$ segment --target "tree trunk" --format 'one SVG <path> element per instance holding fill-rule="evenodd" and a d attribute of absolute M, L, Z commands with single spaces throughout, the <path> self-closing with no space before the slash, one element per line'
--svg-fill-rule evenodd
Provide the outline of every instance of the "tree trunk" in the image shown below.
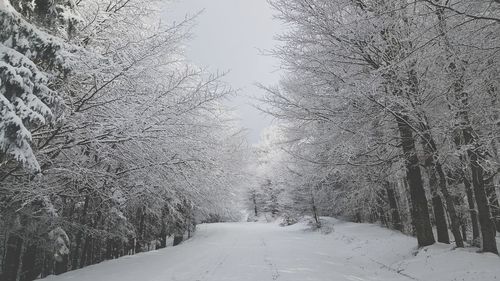
<path fill-rule="evenodd" d="M 162 226 L 160 234 L 160 244 L 159 248 L 162 249 L 162 248 L 166 248 L 167 244 L 166 245 L 167 231 L 166 223 L 162 222 Z"/>
<path fill-rule="evenodd" d="M 455 241 L 457 247 L 464 247 L 463 239 L 460 230 L 460 221 L 455 206 L 454 197 L 448 192 L 448 181 L 438 157 L 438 152 L 436 144 L 430 130 L 426 116 L 423 116 L 424 120 L 420 125 L 423 132 L 422 137 L 422 144 L 424 148 L 425 155 L 424 164 L 429 174 L 430 180 L 430 184 L 432 195 L 432 200 L 440 201 L 442 206 L 442 202 L 437 189 L 439 188 L 445 199 L 450 221 L 452 234 L 453 234 Z M 438 242 L 449 243 L 449 239 L 448 228 L 444 229 L 444 224 L 440 228 L 437 222 L 438 218 L 436 216 L 436 222 L 438 233 Z M 448 242 L 442 242 L 439 237 L 440 230 L 444 236 L 444 241 L 448 238 Z M 444 208 L 442 208 L 443 213 L 443 217 L 438 219 L 445 219 L 445 215 Z M 433 204 L 439 208 L 439 202 Z M 437 212 L 441 212 L 440 208 Z M 447 234 L 443 234 L 445 230 Z M 436 210 L 434 210 L 434 211 L 436 215 Z"/>
<path fill-rule="evenodd" d="M 478 209 L 479 222 L 481 230 L 482 236 L 482 250 L 485 252 L 489 252 L 493 253 L 498 254 L 498 251 L 496 243 L 496 231 L 494 222 L 491 217 L 487 199 L 484 187 L 483 176 L 484 171 L 481 165 L 479 164 L 477 155 L 475 151 L 469 151 L 469 157 L 471 162 L 472 180 L 472 184 L 474 191 L 476 202 Z"/>
<path fill-rule="evenodd" d="M 495 178 L 500 172 L 500 167 L 497 167 L 496 172 L 495 170 L 491 171 L 492 175 L 488 178 L 487 189 L 487 195 L 490 200 L 490 206 L 492 209 L 492 214 L 495 220 L 496 230 L 500 232 L 500 206 L 498 198 L 496 191 Z M 497 87 L 490 86 L 488 92 L 492 98 L 492 108 L 500 108 L 499 101 L 500 101 L 499 90 Z M 496 137 L 491 140 L 491 150 L 493 153 L 494 160 L 496 163 L 500 163 L 500 157 L 498 147 L 498 141 L 500 138 Z M 491 121 L 495 123 L 497 132 L 500 130 L 500 109 L 494 113 L 493 118 Z M 497 183 L 500 187 L 500 179 L 499 177 Z"/>
<path fill-rule="evenodd" d="M 69 259 L 68 255 L 64 255 L 61 261 L 56 261 L 55 263 L 54 272 L 57 276 L 58 275 L 62 274 L 68 271 L 68 263 Z"/>
<path fill-rule="evenodd" d="M 72 270 L 75 270 L 82 267 L 81 263 L 80 265 L 81 259 L 81 255 L 80 250 L 84 234 L 83 230 L 80 230 L 76 236 L 75 241 L 75 245 L 74 250 L 72 254 L 72 259 L 71 266 Z M 83 209 L 80 221 L 81 225 L 85 225 L 86 223 L 87 213 L 89 202 L 90 199 L 88 195 L 85 198 Z"/>
<path fill-rule="evenodd" d="M 107 240 L 106 238 L 106 250 L 105 259 L 109 260 L 113 258 L 114 252 L 114 244 L 112 239 L 108 238 Z"/>
<path fill-rule="evenodd" d="M 429 217 L 429 212 L 424 188 L 417 156 L 412 130 L 409 125 L 409 118 L 406 116 L 401 114 L 396 117 L 397 124 L 401 136 L 404 155 L 405 153 L 406 171 L 412 204 L 412 215 L 414 222 L 418 244 L 419 247 L 422 247 L 434 244 L 435 242 Z"/>
<path fill-rule="evenodd" d="M 256 218 L 258 215 L 257 202 L 257 198 L 256 191 L 254 191 L 253 195 L 252 193 L 252 197 L 254 208 L 254 214 Z"/>
<path fill-rule="evenodd" d="M 458 80 L 454 84 L 456 100 L 459 106 L 459 110 L 456 115 L 456 119 L 458 120 L 457 126 L 461 135 L 456 136 L 456 143 L 463 144 L 469 146 L 467 149 L 467 153 L 472 176 L 472 185 L 478 211 L 479 224 L 480 226 L 482 237 L 482 250 L 485 252 L 490 252 L 498 254 L 496 242 L 496 232 L 495 225 L 490 212 L 488 198 L 487 199 L 484 183 L 484 170 L 480 163 L 481 159 L 483 159 L 483 153 L 481 147 L 477 142 L 477 138 L 474 134 L 473 129 L 470 124 L 468 108 L 468 93 L 460 91 L 463 89 L 463 82 Z M 475 148 L 471 150 L 470 145 Z M 456 66 L 449 68 L 456 69 Z"/>
<path fill-rule="evenodd" d="M 462 236 L 464 241 L 467 241 L 467 228 L 465 223 L 464 222 L 461 226 Z"/>
<path fill-rule="evenodd" d="M 436 174 L 432 160 L 430 161 L 426 160 L 424 164 L 429 177 L 429 186 L 430 186 L 433 210 L 437 232 L 437 236 L 438 242 L 443 243 L 449 244 L 450 242 L 444 208 L 443 203 L 441 197 L 438 192 L 438 182 Z M 433 156 L 431 155 L 427 158 L 432 158 Z"/>
<path fill-rule="evenodd" d="M 460 221 L 457 212 L 455 208 L 455 204 L 453 196 L 449 193 L 448 188 L 446 176 L 440 163 L 436 160 L 435 168 L 439 177 L 439 182 L 440 188 L 443 194 L 446 201 L 446 205 L 447 205 L 451 223 L 451 230 L 453 235 L 455 239 L 455 243 L 457 247 L 464 247 L 463 238 L 460 231 Z"/>
<path fill-rule="evenodd" d="M 389 228 L 389 224 L 386 212 L 384 208 L 387 204 L 385 200 L 386 196 L 386 189 L 384 188 L 385 189 L 381 189 L 376 192 L 376 211 L 373 212 L 373 221 L 375 221 L 379 219 L 381 224 L 386 227 Z"/>
<path fill-rule="evenodd" d="M 23 261 L 25 250 L 25 241 L 21 239 L 20 251 L 19 252 L 20 254 L 18 262 L 16 278 L 16 281 L 21 281 L 21 279 L 23 275 Z"/>
<path fill-rule="evenodd" d="M 42 272 L 43 268 L 39 265 L 36 264 L 36 259 L 37 261 L 39 250 L 42 254 L 44 252 L 35 245 L 29 245 L 26 249 L 26 250 L 23 256 L 23 264 L 22 262 L 23 267 L 22 268 L 23 275 L 21 279 L 22 280 L 28 281 L 35 280 L 40 273 Z"/>
<path fill-rule="evenodd" d="M 17 234 L 11 233 L 7 240 L 7 245 L 5 258 L 4 263 L 3 281 L 16 281 L 18 277 L 19 266 L 21 262 L 23 243 L 23 241 Z"/>
<path fill-rule="evenodd" d="M 403 226 L 401 222 L 401 217 L 399 211 L 395 194 L 393 187 L 391 186 L 389 182 L 386 182 L 386 191 L 388 199 L 390 210 L 391 208 L 391 216 L 393 228 L 398 231 L 403 232 Z"/>
<path fill-rule="evenodd" d="M 176 246 L 182 243 L 183 239 L 183 235 L 175 235 L 174 238 L 173 242 L 173 246 Z"/>
<path fill-rule="evenodd" d="M 415 220 L 413 217 L 413 213 L 412 211 L 413 205 L 411 201 L 410 189 L 406 178 L 403 178 L 402 181 L 404 187 L 406 200 L 408 207 L 407 211 L 409 212 L 410 221 L 411 229 L 411 234 L 414 236 L 416 236 L 416 231 Z"/>
<path fill-rule="evenodd" d="M 144 227 L 145 227 L 145 207 L 140 207 L 142 208 L 138 208 L 137 213 L 138 218 L 139 216 L 139 226 L 135 248 L 135 253 L 139 253 L 142 252 Z"/>
<path fill-rule="evenodd" d="M 83 245 L 80 257 L 80 261 L 79 268 L 82 268 L 86 266 L 87 264 L 87 258 L 89 250 L 90 244 L 90 239 L 91 239 L 89 235 L 86 235 Z"/>
<path fill-rule="evenodd" d="M 500 230 L 500 205 L 499 203 L 495 185 L 494 180 L 494 175 L 488 175 L 484 181 L 485 185 L 485 190 L 492 216 L 497 230 Z"/>
<path fill-rule="evenodd" d="M 478 246 L 477 243 L 479 240 L 480 236 L 477 213 L 475 205 L 475 200 L 473 192 L 470 182 L 467 178 L 464 171 L 462 175 L 462 181 L 463 181 L 467 197 L 468 204 L 469 206 L 469 211 L 471 219 L 471 223 L 473 232 L 471 245 Z"/>
<path fill-rule="evenodd" d="M 433 207 L 434 214 L 437 233 L 437 236 L 438 242 L 448 244 L 450 243 L 450 241 L 446 219 L 445 212 L 443 205 L 442 199 L 441 198 L 437 192 L 433 194 L 432 195 L 432 199 L 431 199 Z"/>
<path fill-rule="evenodd" d="M 321 222 L 320 222 L 318 214 L 317 209 L 315 202 L 314 195 L 311 189 L 310 193 L 311 201 L 311 208 L 314 220 L 315 220 L 316 225 L 318 228 L 321 227 Z"/>

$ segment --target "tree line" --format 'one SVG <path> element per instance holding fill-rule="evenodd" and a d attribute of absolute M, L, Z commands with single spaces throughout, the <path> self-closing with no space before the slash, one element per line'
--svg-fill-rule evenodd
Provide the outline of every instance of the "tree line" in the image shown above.
<path fill-rule="evenodd" d="M 231 203 L 236 195 L 229 189 L 241 180 L 245 150 L 244 135 L 231 112 L 225 109 L 223 103 L 234 91 L 221 81 L 224 73 L 211 74 L 185 61 L 181 46 L 187 38 L 194 18 L 188 17 L 178 23 L 166 24 L 161 21 L 164 6 L 161 1 L 115 0 L 0 0 L 0 279 L 7 281 L 31 280 L 53 274 L 59 274 L 110 259 L 164 247 L 174 238 L 175 245 L 193 232 L 198 222 L 235 219 L 234 207 Z"/>
<path fill-rule="evenodd" d="M 280 194 L 279 209 L 284 214 L 307 214 L 317 219 L 319 215 L 338 215 L 360 222 L 380 222 L 388 227 L 416 236 L 419 248 L 436 243 L 454 243 L 458 248 L 470 245 L 479 246 L 483 252 L 498 253 L 495 236 L 500 227 L 500 212 L 498 196 L 500 161 L 499 149 L 500 131 L 500 56 L 500 2 L 490 0 L 407 0 L 270 0 L 277 13 L 275 17 L 284 22 L 287 30 L 278 37 L 280 44 L 271 54 L 281 59 L 285 74 L 278 86 L 261 86 L 267 93 L 262 110 L 277 118 L 279 122 L 263 151 L 279 154 L 279 161 L 272 160 L 264 163 L 272 173 L 265 174 L 255 192 L 263 198 L 267 195 L 261 191 L 271 182 L 276 193 Z"/>

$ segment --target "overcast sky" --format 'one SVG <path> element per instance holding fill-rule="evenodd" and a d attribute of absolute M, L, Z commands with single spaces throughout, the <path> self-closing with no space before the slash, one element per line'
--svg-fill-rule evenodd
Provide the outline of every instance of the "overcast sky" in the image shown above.
<path fill-rule="evenodd" d="M 225 79 L 234 89 L 240 89 L 239 94 L 231 103 L 241 119 L 243 126 L 249 129 L 249 140 L 252 144 L 257 142 L 262 129 L 270 125 L 272 119 L 264 115 L 250 105 L 253 101 L 251 97 L 262 95 L 262 91 L 255 86 L 255 81 L 266 85 L 275 84 L 279 81 L 279 62 L 273 58 L 261 55 L 261 50 L 271 50 L 277 42 L 272 38 L 282 30 L 280 23 L 272 18 L 273 11 L 266 0 L 181 0 L 168 5 L 169 10 L 164 13 L 169 21 L 180 21 L 188 14 L 194 14 L 200 11 L 204 10 L 197 20 L 197 25 L 193 31 L 194 38 L 187 43 L 186 56 L 195 64 L 213 71 L 231 71 Z"/>

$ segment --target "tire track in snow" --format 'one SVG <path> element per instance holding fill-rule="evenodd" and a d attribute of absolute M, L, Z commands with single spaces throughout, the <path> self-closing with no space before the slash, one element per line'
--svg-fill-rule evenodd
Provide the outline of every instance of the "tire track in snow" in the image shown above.
<path fill-rule="evenodd" d="M 199 278 L 194 281 L 204 281 L 209 280 L 209 278 L 214 276 L 216 271 L 225 263 L 232 251 L 231 250 L 235 248 L 235 247 L 239 241 L 239 239 L 235 239 L 231 245 L 216 261 L 214 265 L 205 270 L 205 271 L 200 278 Z"/>
<path fill-rule="evenodd" d="M 418 281 L 420 280 L 408 274 L 401 272 L 404 270 L 402 269 L 399 270 L 392 267 L 374 259 L 365 254 L 357 255 L 359 256 L 363 256 L 367 258 L 372 262 L 391 272 L 393 272 L 397 274 L 412 280 Z M 356 247 L 352 249 L 355 252 L 360 252 L 359 250 L 363 248 L 361 247 Z M 355 240 L 354 239 L 354 238 L 350 240 L 351 241 Z M 346 237 L 348 236 L 343 235 L 342 236 Z"/>
<path fill-rule="evenodd" d="M 407 278 L 418 281 L 420 280 L 410 275 L 403 273 L 403 269 L 399 270 L 391 267 L 383 263 L 369 257 L 368 257 L 370 260 L 371 261 L 392 272 L 394 272 Z"/>

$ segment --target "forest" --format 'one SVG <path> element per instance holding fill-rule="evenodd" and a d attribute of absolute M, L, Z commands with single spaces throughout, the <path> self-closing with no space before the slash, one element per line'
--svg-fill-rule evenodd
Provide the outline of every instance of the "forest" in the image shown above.
<path fill-rule="evenodd" d="M 106 260 L 166 246 L 168 235 L 178 240 L 193 231 L 196 221 L 232 219 L 236 213 L 230 203 L 236 195 L 229 188 L 239 181 L 244 163 L 244 137 L 230 111 L 224 108 L 223 101 L 234 93 L 221 79 L 225 73 L 209 73 L 187 62 L 182 56 L 181 47 L 188 34 L 192 18 L 173 24 L 163 24 L 160 17 L 161 1 L 117 0 L 51 1 L 1 0 L 0 5 L 0 179 L 0 280 L 29 280 L 80 268 Z"/>
<path fill-rule="evenodd" d="M 225 81 L 226 72 L 211 72 L 188 61 L 183 50 L 196 20 L 196 14 L 174 23 L 162 18 L 163 1 L 159 0 L 0 0 L 0 281 L 29 281 L 78 269 L 108 260 L 176 245 L 194 235 L 197 224 L 283 218 L 283 224 L 293 224 L 307 216 L 317 229 L 322 227 L 322 217 L 335 217 L 358 223 L 375 223 L 416 238 L 418 248 L 440 243 L 451 244 L 458 248 L 477 247 L 480 252 L 499 255 L 496 238 L 500 225 L 500 0 L 269 0 L 276 17 L 287 29 L 277 36 L 278 45 L 264 54 L 278 59 L 284 75 L 273 85 L 258 84 L 263 94 L 254 105 L 274 120 L 257 145 L 250 144 L 235 112 L 226 103 L 239 93 Z"/>
<path fill-rule="evenodd" d="M 480 246 L 482 251 L 498 254 L 495 229 L 500 230 L 500 211 L 498 197 L 500 158 L 499 152 L 500 114 L 500 48 L 500 1 L 458 1 L 322 0 L 274 0 L 269 3 L 278 11 L 277 17 L 289 26 L 288 32 L 278 36 L 281 44 L 270 53 L 279 57 L 287 74 L 278 85 L 260 85 L 268 93 L 262 100 L 262 109 L 280 121 L 274 128 L 270 128 L 257 154 L 262 167 L 260 185 L 249 193 L 250 204 L 264 211 L 269 209 L 291 215 L 308 214 L 317 220 L 321 215 L 342 216 L 358 222 L 379 222 L 390 228 L 416 236 L 420 247 L 431 245 L 437 242 Z"/>

